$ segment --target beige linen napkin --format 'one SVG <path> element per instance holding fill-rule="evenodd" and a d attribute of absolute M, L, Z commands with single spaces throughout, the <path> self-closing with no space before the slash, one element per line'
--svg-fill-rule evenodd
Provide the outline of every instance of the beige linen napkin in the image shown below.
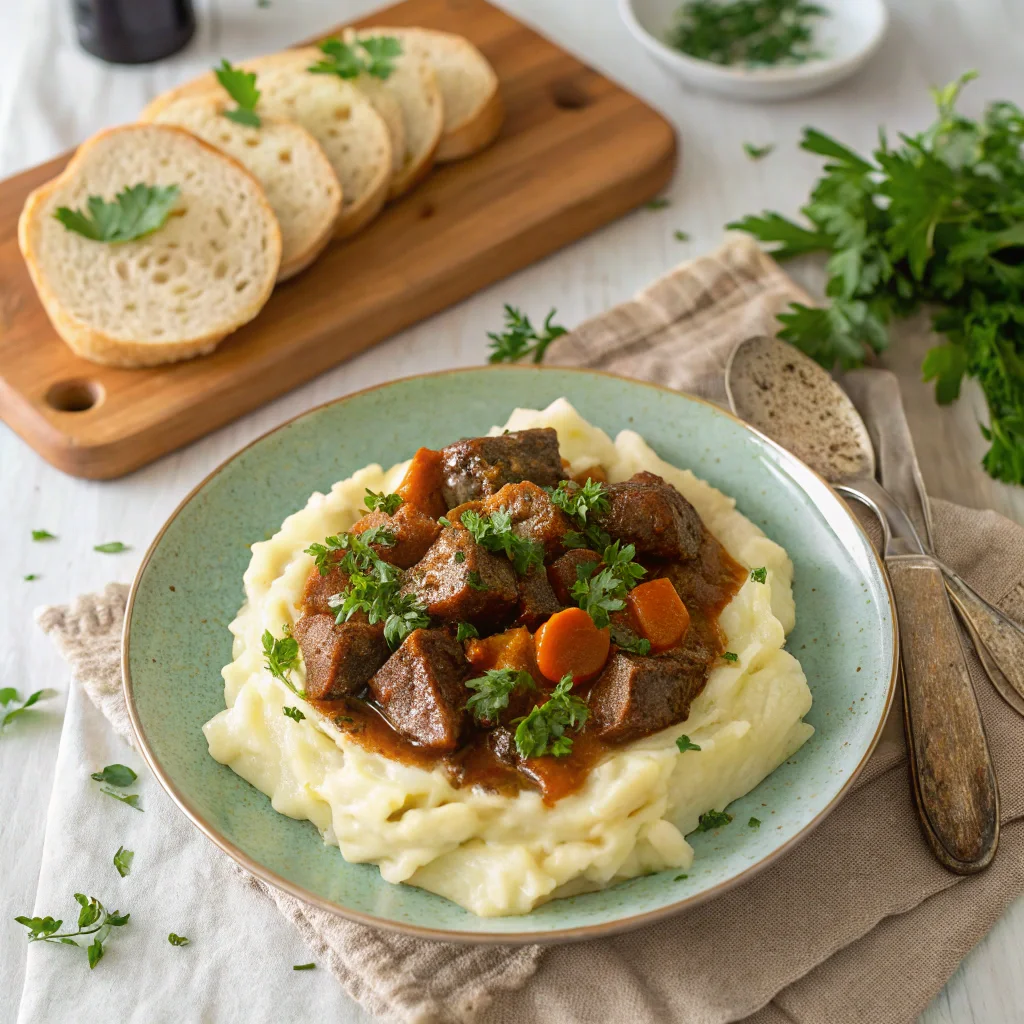
<path fill-rule="evenodd" d="M 971 667 L 993 753 L 1002 796 L 1003 836 L 997 859 L 985 873 L 965 880 L 949 874 L 934 861 L 920 833 L 909 793 L 898 705 L 883 740 L 850 794 L 823 824 L 792 852 L 749 883 L 671 920 L 617 937 L 554 947 L 467 947 L 409 939 L 351 924 L 308 906 L 248 876 L 298 929 L 313 953 L 370 1012 L 384 1019 L 425 1024 L 446 1022 L 586 1024 L 593 1021 L 780 1024 L 898 1024 L 912 1020 L 938 991 L 963 957 L 1024 888 L 1024 723 L 996 696 L 972 656 Z M 668 275 L 632 301 L 581 325 L 549 348 L 549 363 L 592 366 L 722 398 L 722 369 L 734 343 L 751 334 L 771 332 L 775 313 L 804 294 L 749 241 L 739 240 Z M 1024 531 L 997 515 L 935 501 L 933 510 L 936 551 L 993 603 L 1024 620 Z M 127 588 L 111 584 L 104 593 L 41 612 L 40 625 L 54 638 L 85 690 L 121 735 L 131 738 L 119 681 L 119 634 Z"/>

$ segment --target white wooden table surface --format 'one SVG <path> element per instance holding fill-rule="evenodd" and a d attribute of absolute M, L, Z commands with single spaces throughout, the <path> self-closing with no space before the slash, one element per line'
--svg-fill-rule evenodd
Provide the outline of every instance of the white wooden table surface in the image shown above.
<path fill-rule="evenodd" d="M 869 147 L 881 122 L 894 130 L 917 130 L 931 119 L 928 85 L 944 83 L 970 67 L 983 72 L 964 105 L 975 113 L 986 98 L 1024 99 L 1019 43 L 1024 33 L 1024 6 L 1012 0 L 891 0 L 894 24 L 881 52 L 858 78 L 825 95 L 784 105 L 744 106 L 679 91 L 630 39 L 617 18 L 614 0 L 502 0 L 502 5 L 644 97 L 672 119 L 681 134 L 681 159 L 668 210 L 638 212 L 325 375 L 233 425 L 120 481 L 92 483 L 66 477 L 47 465 L 8 430 L 0 425 L 0 685 L 56 687 L 61 693 L 0 737 L 0 1024 L 14 1020 L 24 961 L 24 934 L 10 919 L 32 908 L 68 671 L 31 623 L 31 608 L 99 588 L 110 579 L 130 581 L 140 556 L 167 515 L 192 486 L 239 447 L 293 415 L 326 400 L 400 375 L 485 361 L 485 332 L 499 325 L 502 302 L 512 302 L 539 316 L 555 304 L 563 322 L 571 325 L 626 298 L 672 265 L 715 246 L 728 219 L 769 206 L 792 213 L 806 196 L 819 162 L 795 149 L 802 125 L 813 124 L 858 147 Z M 104 126 L 130 120 L 150 96 L 225 57 L 238 58 L 271 50 L 380 5 L 370 0 L 275 0 L 265 9 L 252 0 L 199 0 L 200 33 L 185 53 L 153 67 L 111 69 L 80 52 L 72 41 L 68 0 L 0 1 L 0 176 L 40 162 Z M 982 449 L 977 433 L 978 394 L 970 389 L 957 410 L 936 410 L 916 376 L 916 353 L 895 353 L 931 493 L 1024 518 L 1023 491 L 992 486 L 975 466 Z M 1019 901 L 966 961 L 921 1019 L 928 1024 L 1019 1024 L 1024 1018 L 1024 901 Z M 742 142 L 775 143 L 778 151 L 758 164 L 745 159 Z M 92 552 L 94 543 L 123 540 L 133 551 L 117 557 Z M 57 533 L 60 542 L 31 544 L 33 527 Z M 688 244 L 673 240 L 676 227 L 691 235 Z M 27 573 L 41 574 L 37 582 L 21 582 Z"/>

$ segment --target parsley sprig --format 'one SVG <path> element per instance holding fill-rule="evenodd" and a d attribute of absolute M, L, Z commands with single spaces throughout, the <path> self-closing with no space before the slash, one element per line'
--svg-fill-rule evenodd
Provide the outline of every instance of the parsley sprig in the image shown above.
<path fill-rule="evenodd" d="M 6 712 L 0 720 L 0 731 L 2 731 L 8 724 L 29 711 L 38 701 L 49 698 L 56 695 L 56 691 L 44 688 L 31 693 L 20 706 Z M 14 687 L 2 687 L 0 691 L 0 706 L 5 707 L 11 703 L 19 701 L 20 695 Z"/>
<path fill-rule="evenodd" d="M 324 56 L 306 70 L 312 73 L 334 74 L 343 79 L 353 79 L 364 73 L 383 80 L 388 79 L 395 69 L 397 59 L 403 52 L 401 42 L 394 36 L 375 36 L 354 39 L 350 44 L 333 37 L 320 42 L 319 47 Z"/>
<path fill-rule="evenodd" d="M 327 576 L 335 564 L 345 573 L 365 572 L 371 569 L 379 559 L 371 545 L 390 547 L 396 544 L 395 534 L 382 525 L 378 525 L 364 531 L 360 534 L 346 533 L 327 537 L 323 543 L 313 543 L 304 552 L 314 557 L 316 567 L 321 575 Z M 339 558 L 334 557 L 340 552 L 345 553 Z"/>
<path fill-rule="evenodd" d="M 544 559 L 543 545 L 513 533 L 511 514 L 503 506 L 488 515 L 482 515 L 470 509 L 461 514 L 461 523 L 470 533 L 478 544 L 493 553 L 504 553 L 512 563 L 517 573 L 525 576 L 533 566 L 542 567 Z"/>
<path fill-rule="evenodd" d="M 305 697 L 305 692 L 297 688 L 288 676 L 297 663 L 299 652 L 298 642 L 289 634 L 288 626 L 284 627 L 286 635 L 277 639 L 269 630 L 265 630 L 262 636 L 262 646 L 266 668 L 273 676 L 283 683 L 299 697 Z"/>
<path fill-rule="evenodd" d="M 556 757 L 567 756 L 573 749 L 573 739 L 565 733 L 570 729 L 577 732 L 582 729 L 589 717 L 590 711 L 585 701 L 571 693 L 573 679 L 571 674 L 567 674 L 559 681 L 546 702 L 533 708 L 528 715 L 518 721 L 514 736 L 518 754 L 524 758 L 540 757 L 549 754 Z"/>
<path fill-rule="evenodd" d="M 491 352 L 488 358 L 489 363 L 516 362 L 529 356 L 536 365 L 542 362 L 547 348 L 556 338 L 568 333 L 566 328 L 552 323 L 557 311 L 553 307 L 544 321 L 542 332 L 538 333 L 529 320 L 520 310 L 506 303 L 504 307 L 505 317 L 504 332 L 488 332 Z"/>
<path fill-rule="evenodd" d="M 358 612 L 364 612 L 370 625 L 384 621 L 384 636 L 390 648 L 394 649 L 415 629 L 428 627 L 431 623 L 425 607 L 412 593 L 400 594 L 400 573 L 396 567 L 380 559 L 367 547 L 372 561 L 350 571 L 348 585 L 345 590 L 329 599 L 329 603 L 336 611 L 336 622 L 345 622 Z M 367 531 L 361 536 L 365 537 L 373 531 Z"/>
<path fill-rule="evenodd" d="M 977 121 L 955 111 L 962 87 L 976 75 L 968 73 L 933 94 L 938 116 L 931 126 L 891 147 L 883 134 L 870 160 L 814 129 L 806 129 L 801 148 L 826 158 L 824 172 L 802 212 L 809 222 L 805 226 L 771 211 L 730 224 L 773 246 L 772 254 L 780 259 L 815 251 L 828 254 L 827 309 L 794 304 L 780 316 L 781 336 L 828 368 L 837 363 L 846 368 L 861 364 L 868 353 L 888 347 L 887 325 L 926 306 L 936 311 L 931 324 L 945 340 L 927 353 L 923 365 L 924 378 L 935 382 L 936 401 L 944 405 L 958 398 L 964 376 L 978 380 L 988 403 L 989 423 L 980 429 L 990 446 L 982 462 L 989 475 L 1009 483 L 1024 484 L 1024 267 L 1020 259 L 1024 205 L 1024 110 L 1009 102 L 991 102 Z"/>
<path fill-rule="evenodd" d="M 610 614 L 622 610 L 625 606 L 625 597 L 646 572 L 645 568 L 634 561 L 635 549 L 633 545 L 621 546 L 620 541 L 605 547 L 602 556 L 604 568 L 596 574 L 597 562 L 587 562 L 577 566 L 577 579 L 571 589 L 571 594 L 581 608 L 589 614 L 598 628 L 604 628 L 610 625 Z"/>
<path fill-rule="evenodd" d="M 238 105 L 235 109 L 224 111 L 223 116 L 237 123 L 248 127 L 257 128 L 261 127 L 261 120 L 254 110 L 262 92 L 256 87 L 256 73 L 234 67 L 228 60 L 222 59 L 220 67 L 213 69 L 217 80 L 229 95 Z"/>
<path fill-rule="evenodd" d="M 15 920 L 29 929 L 28 942 L 42 941 L 79 946 L 81 940 L 91 936 L 92 940 L 87 947 L 87 956 L 90 969 L 94 968 L 104 954 L 104 944 L 112 928 L 121 927 L 128 922 L 130 914 L 122 914 L 118 911 L 108 912 L 98 899 L 77 892 L 74 897 L 80 906 L 77 930 L 60 931 L 64 921 L 49 916 L 43 917 L 16 916 Z"/>
<path fill-rule="evenodd" d="M 88 196 L 85 211 L 59 206 L 53 216 L 68 229 L 94 241 L 109 243 L 117 243 L 135 240 L 156 231 L 164 225 L 180 196 L 178 185 L 152 186 L 140 183 L 119 192 L 112 203 L 97 195 Z"/>
<path fill-rule="evenodd" d="M 527 672 L 506 668 L 488 670 L 480 677 L 466 681 L 466 687 L 475 691 L 466 704 L 466 709 L 470 711 L 476 721 L 484 725 L 493 725 L 497 723 L 500 713 L 508 707 L 510 697 L 513 693 L 536 689 L 536 685 L 531 675 Z"/>
<path fill-rule="evenodd" d="M 692 57 L 723 65 L 769 66 L 800 64 L 823 55 L 814 48 L 813 32 L 815 19 L 830 15 L 823 6 L 803 0 L 690 0 L 678 10 L 676 23 L 667 36 L 667 43 Z"/>
<path fill-rule="evenodd" d="M 572 548 L 591 547 L 599 551 L 610 543 L 611 537 L 593 521 L 595 517 L 608 512 L 610 507 L 603 484 L 588 477 L 586 483 L 581 486 L 572 481 L 561 481 L 556 488 L 549 491 L 553 503 L 572 519 L 578 530 L 565 533 L 564 541 L 567 546 Z"/>
<path fill-rule="evenodd" d="M 364 505 L 371 511 L 381 511 L 388 515 L 393 515 L 404 502 L 401 496 L 396 493 L 375 492 L 367 487 Z"/>

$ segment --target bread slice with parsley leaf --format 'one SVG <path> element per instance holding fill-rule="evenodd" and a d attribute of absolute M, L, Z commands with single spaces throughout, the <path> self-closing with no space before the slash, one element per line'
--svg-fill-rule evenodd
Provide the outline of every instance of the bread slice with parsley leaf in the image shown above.
<path fill-rule="evenodd" d="M 256 316 L 272 291 L 281 259 L 281 233 L 271 205 L 256 179 L 240 163 L 183 129 L 168 125 L 129 125 L 104 131 L 82 144 L 62 173 L 29 195 L 19 221 L 19 245 L 44 308 L 59 335 L 80 357 L 108 365 L 141 368 L 210 353 L 220 340 Z"/>
<path fill-rule="evenodd" d="M 280 225 L 282 237 L 282 258 L 277 280 L 282 281 L 298 273 L 313 261 L 330 241 L 342 206 L 342 189 L 334 170 L 320 145 L 310 133 L 294 122 L 250 114 L 250 123 L 241 123 L 228 117 L 233 103 L 226 95 L 185 96 L 163 107 L 153 123 L 174 124 L 184 128 L 235 158 L 253 173 L 264 189 Z"/>
<path fill-rule="evenodd" d="M 407 55 L 425 57 L 433 68 L 442 97 L 444 112 L 443 132 L 435 155 L 437 162 L 447 162 L 468 157 L 487 147 L 498 135 L 504 119 L 504 108 L 495 71 L 480 51 L 466 39 L 455 34 L 421 28 L 390 28 L 376 30 L 390 34 L 399 39 Z"/>

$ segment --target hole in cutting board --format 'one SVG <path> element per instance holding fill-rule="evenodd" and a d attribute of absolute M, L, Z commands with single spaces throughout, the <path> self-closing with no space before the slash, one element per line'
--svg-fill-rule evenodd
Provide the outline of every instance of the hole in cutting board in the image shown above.
<path fill-rule="evenodd" d="M 552 89 L 552 98 L 556 107 L 567 110 L 576 110 L 584 108 L 592 102 L 592 98 L 580 84 L 569 79 L 564 79 L 553 84 Z"/>
<path fill-rule="evenodd" d="M 53 409 L 64 412 L 83 412 L 93 408 L 103 400 L 104 394 L 102 386 L 97 382 L 85 380 L 69 380 L 59 382 L 51 386 L 46 393 L 45 401 Z"/>

